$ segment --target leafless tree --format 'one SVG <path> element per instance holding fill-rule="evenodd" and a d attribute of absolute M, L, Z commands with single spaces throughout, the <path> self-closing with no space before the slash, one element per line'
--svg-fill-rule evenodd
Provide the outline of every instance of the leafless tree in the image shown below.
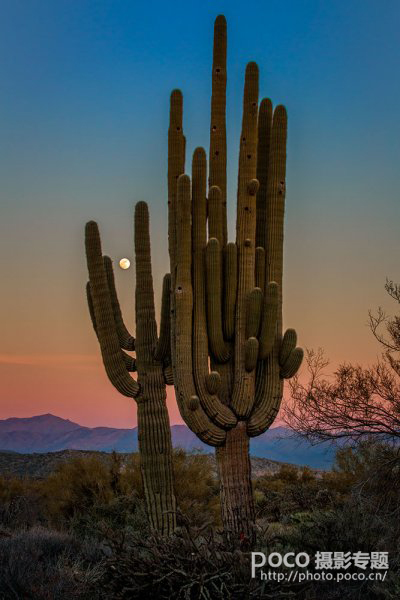
<path fill-rule="evenodd" d="M 389 441 L 400 440 L 400 316 L 390 317 L 380 307 L 376 314 L 369 312 L 369 325 L 373 334 L 383 348 L 382 358 L 376 365 L 366 368 L 357 365 L 341 364 L 330 378 L 324 372 L 329 363 L 321 349 L 317 351 L 310 350 L 306 351 L 306 362 L 309 374 L 308 381 L 302 384 L 301 376 L 296 376 L 289 382 L 291 395 L 284 409 L 284 419 L 293 430 L 305 436 L 312 442 L 345 439 L 352 441 L 359 441 L 363 439 Z M 390 297 L 400 304 L 400 286 L 387 279 L 385 288 Z"/>

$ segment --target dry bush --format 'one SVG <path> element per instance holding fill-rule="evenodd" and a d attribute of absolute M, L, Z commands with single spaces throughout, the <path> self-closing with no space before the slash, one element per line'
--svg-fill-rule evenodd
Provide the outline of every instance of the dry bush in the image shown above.
<path fill-rule="evenodd" d="M 95 592 L 97 582 L 102 571 L 102 559 L 101 554 L 95 547 L 82 544 L 67 534 L 39 527 L 35 527 L 27 531 L 22 531 L 6 537 L 0 538 L 0 596 L 3 600 L 30 598 L 37 600 L 68 600 L 72 598 L 94 600 L 101 597 Z"/>

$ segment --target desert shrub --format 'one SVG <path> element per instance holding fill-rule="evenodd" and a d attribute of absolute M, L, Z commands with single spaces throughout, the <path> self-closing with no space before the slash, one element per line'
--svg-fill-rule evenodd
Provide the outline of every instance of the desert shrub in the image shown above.
<path fill-rule="evenodd" d="M 211 455 L 194 453 L 187 453 L 183 450 L 178 449 L 174 451 L 173 461 L 174 465 L 175 489 L 177 504 L 180 510 L 191 525 L 201 527 L 208 523 L 215 526 L 220 526 L 220 512 L 219 485 L 215 474 L 213 470 L 213 463 Z"/>
<path fill-rule="evenodd" d="M 83 458 L 76 458 L 59 466 L 55 473 L 51 474 L 43 486 L 43 491 L 46 498 L 49 514 L 56 518 L 60 516 L 68 519 L 74 516 L 76 512 L 87 512 L 95 503 L 108 503 L 114 496 L 111 487 L 111 476 L 109 467 L 96 456 Z"/>
<path fill-rule="evenodd" d="M 131 538 L 128 543 L 115 548 L 111 557 L 106 561 L 104 574 L 101 584 L 108 598 L 127 600 L 150 598 L 162 600 L 198 600 L 202 599 L 223 600 L 229 599 L 242 600 L 260 598 L 281 600 L 286 599 L 305 599 L 306 586 L 290 584 L 286 582 L 262 581 L 258 578 L 251 579 L 251 564 L 250 553 L 226 547 L 220 537 L 212 533 L 206 535 L 199 533 L 188 527 L 183 527 L 172 536 L 165 539 L 155 533 L 145 539 Z"/>
<path fill-rule="evenodd" d="M 144 506 L 142 486 L 138 461 L 135 455 L 123 466 L 121 456 L 114 453 L 107 458 L 94 456 L 74 459 L 62 465 L 42 483 L 42 492 L 47 508 L 51 525 L 61 528 L 68 528 L 82 537 L 88 536 L 100 539 L 109 528 L 121 530 L 128 528 L 140 530 L 142 534 L 147 533 L 148 527 Z"/>
<path fill-rule="evenodd" d="M 37 600 L 65 600 L 73 598 L 81 599 L 86 598 L 101 598 L 95 591 L 97 582 L 102 572 L 102 555 L 95 547 L 80 543 L 68 534 L 37 527 L 26 531 L 22 531 L 6 537 L 0 538 L 0 597 L 5 600 L 19 598 L 31 598 Z"/>
<path fill-rule="evenodd" d="M 3 528 L 18 529 L 25 527 L 30 527 L 36 523 L 41 523 L 45 521 L 45 514 L 43 506 L 40 499 L 40 485 L 36 482 L 27 479 L 23 479 L 9 476 L 5 477 L 0 477 L 0 524 Z"/>
<path fill-rule="evenodd" d="M 308 513 L 293 514 L 287 519 L 293 526 L 286 531 L 286 542 L 299 551 L 305 551 L 312 555 L 319 551 L 367 552 L 382 551 L 389 552 L 389 568 L 384 582 L 374 581 L 347 581 L 331 586 L 316 582 L 312 587 L 316 595 L 327 600 L 362 598 L 366 600 L 384 599 L 393 600 L 399 597 L 400 585 L 400 522 L 398 517 L 400 510 L 399 452 L 396 447 L 368 442 L 363 442 L 356 447 L 339 449 L 334 470 L 323 477 L 323 484 L 327 486 L 334 500 L 329 510 L 314 510 Z"/>
<path fill-rule="evenodd" d="M 125 529 L 141 531 L 144 536 L 147 532 L 147 523 L 139 455 L 134 454 L 124 461 L 120 455 L 114 453 L 108 457 L 101 456 L 79 457 L 59 466 L 56 471 L 40 484 L 41 496 L 52 526 L 63 528 L 71 527 L 82 536 L 101 536 L 103 531 L 109 528 Z M 185 522 L 198 527 L 202 527 L 207 524 L 215 526 L 220 524 L 219 487 L 213 468 L 212 458 L 208 455 L 186 453 L 182 450 L 175 450 L 173 457 L 173 462 L 175 477 L 175 487 L 179 514 L 183 516 Z"/>
<path fill-rule="evenodd" d="M 306 467 L 301 469 L 288 465 L 283 465 L 277 473 L 270 475 L 264 475 L 256 479 L 254 484 L 257 513 L 260 518 L 265 518 L 271 521 L 280 521 L 295 512 L 306 511 L 327 506 L 331 503 L 331 495 L 323 493 L 324 487 L 322 480 L 316 478 L 314 472 Z"/>

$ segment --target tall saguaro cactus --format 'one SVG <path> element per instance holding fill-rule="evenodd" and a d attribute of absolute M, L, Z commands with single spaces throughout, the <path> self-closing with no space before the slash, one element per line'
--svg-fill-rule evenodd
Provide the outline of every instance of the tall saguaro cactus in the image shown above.
<path fill-rule="evenodd" d="M 173 485 L 171 433 L 166 405 L 166 383 L 172 384 L 172 375 L 170 363 L 170 331 L 169 322 L 170 289 L 169 274 L 164 277 L 160 329 L 158 338 L 155 316 L 151 263 L 148 208 L 144 202 L 139 202 L 135 208 L 134 231 L 136 274 L 135 310 L 136 316 L 136 341 L 128 332 L 123 321 L 115 287 L 112 263 L 108 256 L 103 257 L 98 226 L 92 221 L 86 224 L 86 251 L 89 279 L 87 286 L 88 303 L 93 325 L 98 338 L 106 372 L 111 382 L 120 393 L 136 400 L 138 409 L 138 437 L 142 474 L 148 515 L 151 527 L 166 535 L 175 529 L 176 504 Z M 139 374 L 136 381 L 128 374 L 135 371 Z M 136 351 L 135 359 L 123 350 Z"/>
<path fill-rule="evenodd" d="M 282 398 L 284 379 L 292 377 L 301 365 L 303 351 L 296 347 L 296 332 L 290 328 L 282 336 L 282 278 L 286 143 L 287 120 L 284 106 L 277 106 L 273 112 L 270 100 L 265 99 L 258 106 L 258 67 L 254 62 L 247 65 L 245 78 L 238 178 L 236 242 L 227 243 L 226 134 L 225 118 L 226 76 L 226 20 L 220 15 L 215 21 L 212 84 L 209 170 L 207 191 L 207 171 L 205 151 L 200 147 L 195 150 L 192 162 L 192 178 L 184 174 L 185 146 L 182 124 L 182 94 L 176 89 L 171 96 L 168 173 L 169 245 L 171 269 L 171 334 L 172 362 L 178 406 L 186 423 L 201 440 L 215 447 L 221 485 L 222 516 L 226 532 L 238 538 L 244 535 L 253 540 L 255 519 L 249 455 L 249 438 L 265 432 L 276 418 Z"/>

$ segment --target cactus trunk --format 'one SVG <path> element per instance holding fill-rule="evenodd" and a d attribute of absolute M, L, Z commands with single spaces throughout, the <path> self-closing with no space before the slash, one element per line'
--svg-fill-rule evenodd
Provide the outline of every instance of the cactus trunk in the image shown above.
<path fill-rule="evenodd" d="M 227 432 L 226 441 L 224 445 L 216 449 L 216 455 L 217 465 L 220 482 L 220 491 L 221 513 L 225 536 L 231 542 L 247 542 L 251 547 L 255 540 L 255 512 L 251 478 L 251 468 L 249 452 L 249 438 L 246 431 L 246 422 L 239 422 L 235 428 Z"/>
<path fill-rule="evenodd" d="M 123 322 L 116 291 L 111 259 L 102 256 L 100 236 L 97 224 L 90 221 L 86 226 L 86 249 L 89 278 L 87 289 L 88 303 L 94 329 L 98 338 L 107 375 L 112 383 L 120 393 L 136 400 L 138 408 L 138 434 L 141 470 L 144 488 L 149 525 L 162 534 L 171 534 L 176 528 L 176 504 L 173 485 L 172 444 L 166 400 L 166 383 L 170 382 L 170 353 L 169 310 L 170 278 L 168 274 L 164 277 L 160 332 L 157 338 L 151 263 L 148 208 L 144 202 L 138 202 L 135 209 L 134 229 L 136 276 L 135 306 L 136 324 L 136 340 L 128 332 Z M 136 359 L 124 352 L 122 348 L 136 352 Z M 137 371 L 138 376 L 136 381 L 128 374 L 133 371 Z"/>
<path fill-rule="evenodd" d="M 138 404 L 138 437 L 141 469 L 147 509 L 151 527 L 164 535 L 172 533 L 175 528 L 176 505 L 173 484 L 172 455 L 172 448 L 169 421 L 165 405 L 165 392 L 163 388 L 164 384 L 162 378 L 158 378 L 160 386 L 153 387 L 145 401 Z M 156 429 L 153 425 L 155 420 L 159 424 Z"/>
<path fill-rule="evenodd" d="M 206 154 L 201 147 L 194 151 L 192 165 L 192 182 L 185 173 L 182 94 L 176 90 L 171 95 L 168 174 L 169 230 L 169 246 L 171 269 L 171 348 L 177 401 L 182 417 L 193 432 L 204 442 L 215 447 L 220 480 L 222 518 L 226 536 L 235 544 L 244 542 L 251 547 L 255 536 L 255 516 L 249 453 L 249 438 L 263 433 L 275 419 L 282 399 L 283 380 L 295 374 L 302 360 L 302 350 L 296 347 L 297 337 L 292 329 L 282 336 L 282 284 L 286 141 L 286 110 L 280 105 L 273 110 L 268 98 L 258 104 L 258 66 L 250 62 L 246 69 L 239 157 L 236 238 L 235 244 L 227 241 L 226 170 L 226 20 L 221 14 L 215 21 L 212 84 L 208 193 Z"/>

